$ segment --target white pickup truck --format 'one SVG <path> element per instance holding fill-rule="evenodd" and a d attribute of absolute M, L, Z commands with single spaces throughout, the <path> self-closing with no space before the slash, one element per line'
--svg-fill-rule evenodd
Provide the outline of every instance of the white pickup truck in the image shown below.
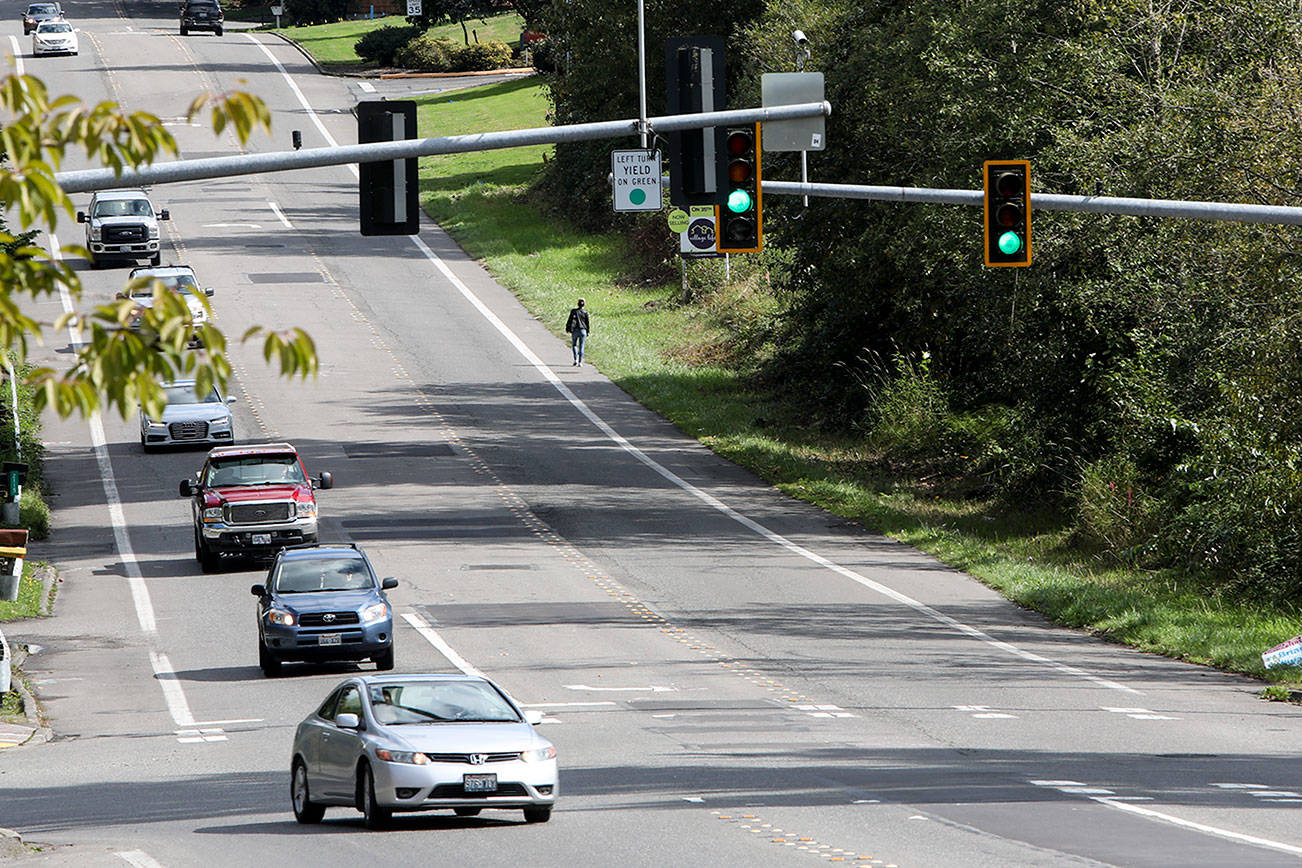
<path fill-rule="evenodd" d="M 153 266 L 161 263 L 161 257 L 159 221 L 170 220 L 168 210 L 156 211 L 144 190 L 110 190 L 93 193 L 87 212 L 77 212 L 77 222 L 85 224 L 85 247 L 89 251 L 92 268 L 99 269 L 107 259 L 137 260 L 148 259 Z"/>

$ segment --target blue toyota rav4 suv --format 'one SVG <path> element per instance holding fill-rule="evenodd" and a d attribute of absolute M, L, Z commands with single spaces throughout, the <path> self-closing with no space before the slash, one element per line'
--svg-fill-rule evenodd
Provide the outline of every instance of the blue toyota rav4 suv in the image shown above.
<path fill-rule="evenodd" d="M 395 577 L 378 580 L 365 553 L 354 544 L 315 544 L 280 549 L 271 565 L 265 584 L 254 584 L 250 590 L 258 599 L 259 666 L 268 678 L 279 674 L 283 661 L 374 660 L 378 670 L 391 670 L 394 664 L 393 614 L 384 591 L 398 586 Z"/>

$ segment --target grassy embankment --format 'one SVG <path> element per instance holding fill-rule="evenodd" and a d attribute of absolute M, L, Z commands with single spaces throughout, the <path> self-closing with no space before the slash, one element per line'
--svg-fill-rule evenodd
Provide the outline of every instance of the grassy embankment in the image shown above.
<path fill-rule="evenodd" d="M 1002 514 L 986 504 L 937 498 L 909 480 L 883 478 L 857 439 L 828 439 L 797 425 L 757 424 L 759 415 L 782 420 L 782 411 L 725 366 L 709 364 L 710 353 L 696 350 L 726 335 L 715 326 L 721 311 L 676 305 L 677 285 L 620 285 L 628 260 L 621 239 L 575 231 L 521 203 L 520 192 L 551 149 L 536 147 L 422 159 L 422 198 L 427 211 L 559 336 L 574 298 L 585 296 L 595 319 L 589 356 L 617 385 L 720 454 L 759 473 L 783 491 L 914 546 L 1000 590 L 1004 595 L 1057 621 L 1141 649 L 1284 683 L 1302 679 L 1299 669 L 1263 669 L 1260 652 L 1302 632 L 1302 619 L 1296 612 L 1220 599 L 1199 583 L 1173 575 L 1099 566 L 1072 548 L 1063 528 L 1044 516 Z M 524 80 L 420 99 L 419 135 L 432 136 L 543 125 L 546 101 L 536 81 Z M 727 291 L 718 294 L 723 304 L 746 303 Z M 558 346 L 556 363 L 563 364 L 569 355 Z"/>
<path fill-rule="evenodd" d="M 398 15 L 368 20 L 345 21 L 328 24 L 281 28 L 278 32 L 303 46 L 325 70 L 335 72 L 364 71 L 374 67 L 360 60 L 353 49 L 356 42 L 365 33 L 384 26 L 406 26 L 406 20 Z M 519 40 L 523 27 L 523 19 L 513 13 L 491 17 L 483 21 L 474 20 L 466 23 L 471 42 L 501 41 L 513 46 Z M 457 23 L 429 28 L 432 34 L 460 43 L 464 41 L 462 26 Z"/>

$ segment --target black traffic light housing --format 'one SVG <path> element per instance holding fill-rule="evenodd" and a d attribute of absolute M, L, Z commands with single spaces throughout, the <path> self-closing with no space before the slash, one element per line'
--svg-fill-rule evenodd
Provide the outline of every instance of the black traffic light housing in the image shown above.
<path fill-rule="evenodd" d="M 668 113 L 672 115 L 722 111 L 726 109 L 725 66 L 725 40 L 718 36 L 695 36 L 668 39 L 666 43 L 666 80 Z M 670 201 L 674 206 L 685 209 L 693 205 L 714 205 L 718 197 L 715 167 L 717 161 L 715 127 L 667 132 L 670 185 Z"/>
<path fill-rule="evenodd" d="M 761 125 L 756 123 L 751 125 L 721 127 L 717 136 L 719 197 L 716 203 L 717 250 L 721 252 L 759 252 L 762 248 L 762 202 Z"/>
<path fill-rule="evenodd" d="M 417 159 L 413 157 L 396 160 L 359 163 L 360 232 L 363 236 L 419 234 L 419 189 Z M 383 100 L 357 103 L 358 144 L 416 139 L 416 105 L 414 101 L 394 101 Z"/>
<path fill-rule="evenodd" d="M 1030 163 L 1024 160 L 991 160 L 983 162 L 985 265 L 992 267 L 1022 267 L 1031 265 L 1031 218 Z"/>

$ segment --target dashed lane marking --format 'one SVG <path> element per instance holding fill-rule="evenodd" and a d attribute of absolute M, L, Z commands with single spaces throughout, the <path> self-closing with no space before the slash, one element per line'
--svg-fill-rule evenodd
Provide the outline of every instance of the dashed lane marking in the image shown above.
<path fill-rule="evenodd" d="M 1179 718 L 1158 713 L 1145 708 L 1121 707 L 1101 707 L 1102 710 L 1112 713 L 1123 714 L 1133 719 L 1142 720 L 1178 720 Z"/>

